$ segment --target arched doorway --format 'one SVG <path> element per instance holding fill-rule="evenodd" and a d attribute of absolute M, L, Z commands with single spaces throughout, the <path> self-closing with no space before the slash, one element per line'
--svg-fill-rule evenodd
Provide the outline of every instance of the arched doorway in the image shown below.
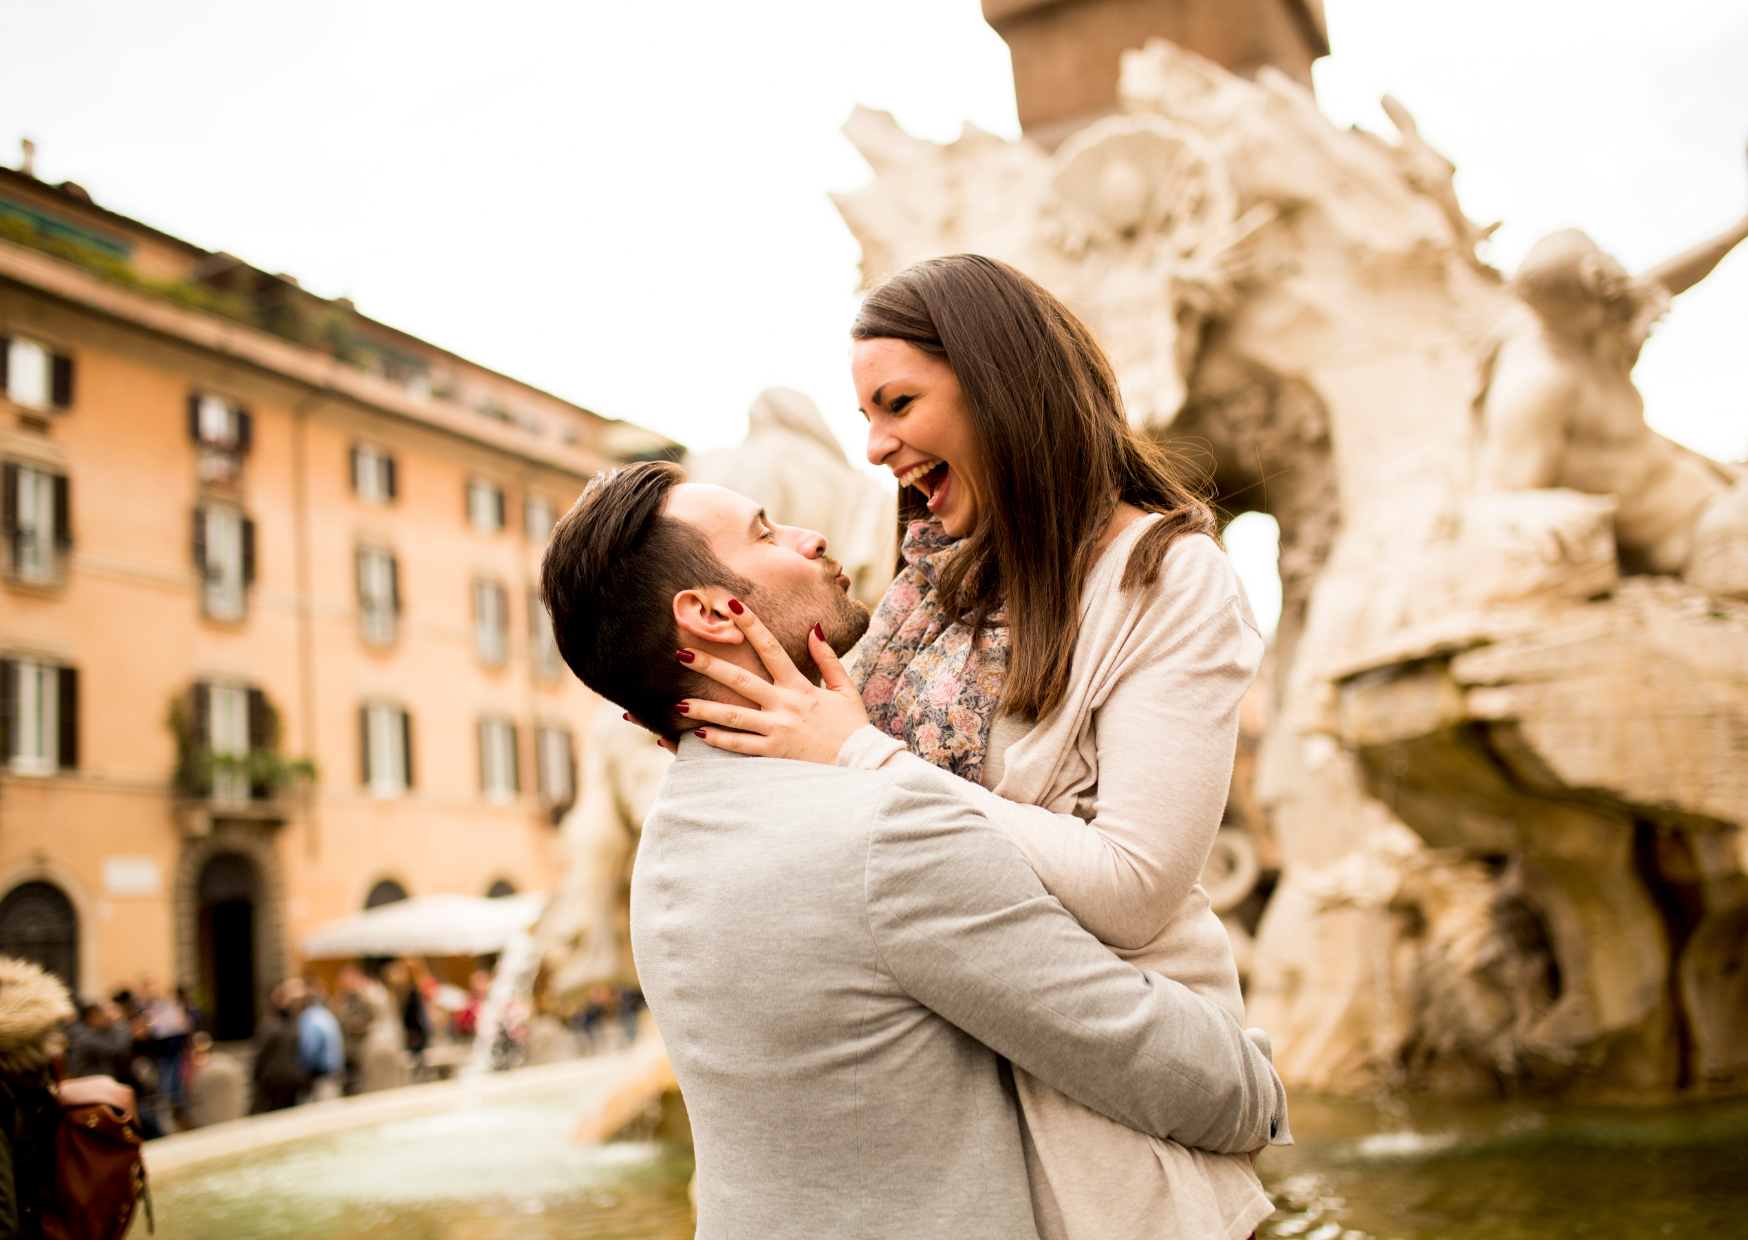
<path fill-rule="evenodd" d="M 509 880 L 500 878 L 492 883 L 486 893 L 487 898 L 503 898 L 517 894 L 517 889 Z"/>
<path fill-rule="evenodd" d="M 212 1028 L 215 1041 L 240 1041 L 252 1038 L 255 1032 L 257 987 L 256 953 L 261 885 L 259 870 L 251 859 L 236 853 L 219 853 L 206 862 L 197 882 L 200 986 L 212 1005 Z"/>
<path fill-rule="evenodd" d="M 376 883 L 368 893 L 365 903 L 366 910 L 406 900 L 409 895 L 402 885 L 393 879 L 385 879 Z"/>
<path fill-rule="evenodd" d="M 0 902 L 0 954 L 34 962 L 59 977 L 76 999 L 79 994 L 79 949 L 77 916 L 71 902 L 61 889 L 45 881 L 30 881 L 15 887 Z"/>

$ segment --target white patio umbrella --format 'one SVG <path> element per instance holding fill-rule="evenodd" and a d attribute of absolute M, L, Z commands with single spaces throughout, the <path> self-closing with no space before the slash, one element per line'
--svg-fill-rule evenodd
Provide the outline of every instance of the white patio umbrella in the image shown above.
<path fill-rule="evenodd" d="M 317 927 L 303 941 L 305 959 L 335 959 L 413 955 L 448 956 L 482 955 L 501 952 L 513 937 L 529 932 L 547 901 L 544 893 L 530 892 L 495 898 L 444 894 L 424 895 L 370 909 Z"/>

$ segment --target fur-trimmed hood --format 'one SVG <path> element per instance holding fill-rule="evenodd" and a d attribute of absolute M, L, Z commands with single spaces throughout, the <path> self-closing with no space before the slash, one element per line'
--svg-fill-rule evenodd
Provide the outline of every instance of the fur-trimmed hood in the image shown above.
<path fill-rule="evenodd" d="M 65 988 L 58 979 L 35 964 L 18 959 L 0 956 L 0 1073 L 35 1074 L 65 1050 L 64 1026 L 74 1018 L 75 1011 Z"/>

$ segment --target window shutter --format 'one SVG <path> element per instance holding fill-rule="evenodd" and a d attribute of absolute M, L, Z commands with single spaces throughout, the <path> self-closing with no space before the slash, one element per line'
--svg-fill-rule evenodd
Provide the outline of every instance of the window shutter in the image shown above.
<path fill-rule="evenodd" d="M 514 723 L 506 722 L 505 727 L 509 744 L 508 745 L 509 778 L 510 790 L 514 793 L 520 793 L 520 771 L 518 751 L 518 739 L 519 729 Z"/>
<path fill-rule="evenodd" d="M 481 792 L 489 791 L 488 778 L 490 758 L 489 751 L 489 738 L 490 726 L 487 721 L 482 720 L 477 723 L 479 774 Z"/>
<path fill-rule="evenodd" d="M 196 753 L 209 753 L 211 748 L 210 729 L 210 685 L 205 682 L 196 682 L 192 687 L 190 697 L 190 716 L 191 748 Z"/>
<path fill-rule="evenodd" d="M 73 403 L 74 389 L 74 361 L 70 356 L 55 354 L 52 358 L 52 372 L 51 403 L 55 408 L 66 409 Z"/>
<path fill-rule="evenodd" d="M 360 608 L 362 609 L 369 603 L 369 596 L 367 580 L 367 550 L 361 547 L 355 551 L 355 570 L 357 594 Z"/>
<path fill-rule="evenodd" d="M 397 499 L 397 471 L 396 460 L 393 455 L 386 455 L 382 458 L 383 464 L 383 480 L 386 499 L 391 501 Z"/>
<path fill-rule="evenodd" d="M 197 392 L 191 392 L 188 397 L 187 403 L 189 436 L 198 445 L 202 440 L 200 411 L 201 399 Z"/>
<path fill-rule="evenodd" d="M 12 734 L 17 680 L 17 662 L 13 660 L 0 660 L 0 761 L 8 761 L 15 756 L 14 739 Z"/>
<path fill-rule="evenodd" d="M 11 338 L 0 334 L 0 395 L 8 395 L 9 373 L 9 359 Z"/>
<path fill-rule="evenodd" d="M 237 433 L 235 450 L 238 455 L 246 455 L 250 450 L 252 443 L 252 414 L 248 409 L 239 407 L 236 412 Z"/>
<path fill-rule="evenodd" d="M 494 488 L 494 492 L 496 512 L 496 528 L 503 529 L 506 525 L 506 492 L 501 488 Z"/>
<path fill-rule="evenodd" d="M 409 711 L 400 710 L 400 722 L 403 745 L 403 781 L 406 788 L 410 790 L 414 784 L 413 775 L 414 769 L 413 765 L 411 732 Z"/>
<path fill-rule="evenodd" d="M 391 607 L 397 616 L 401 611 L 401 597 L 399 588 L 398 567 L 398 557 L 389 554 L 387 558 L 389 572 L 390 594 Z"/>
<path fill-rule="evenodd" d="M 192 543 L 194 564 L 198 573 L 204 578 L 207 574 L 206 537 L 206 510 L 198 505 L 193 511 Z"/>
<path fill-rule="evenodd" d="M 244 586 L 254 584 L 256 576 L 256 552 L 255 521 L 245 518 L 242 522 L 242 563 Z"/>
<path fill-rule="evenodd" d="M 360 465 L 360 449 L 354 444 L 349 451 L 351 478 L 351 485 L 355 495 L 361 492 L 360 481 L 361 474 Z"/>
<path fill-rule="evenodd" d="M 8 536 L 16 529 L 19 466 L 12 462 L 5 462 L 3 469 L 3 499 L 0 504 L 3 509 L 0 513 L 0 526 Z"/>
<path fill-rule="evenodd" d="M 370 785 L 372 777 L 370 754 L 370 707 L 361 705 L 358 712 L 360 746 L 359 750 L 360 764 L 360 785 L 366 787 Z"/>
<path fill-rule="evenodd" d="M 63 550 L 71 546 L 73 538 L 70 520 L 70 492 L 69 479 L 63 475 L 55 475 L 54 480 L 54 507 L 55 541 Z"/>
<path fill-rule="evenodd" d="M 249 745 L 251 751 L 269 751 L 277 748 L 277 726 L 276 713 L 263 691 L 257 688 L 249 688 L 248 693 L 248 711 Z"/>
<path fill-rule="evenodd" d="M 59 745 L 58 764 L 61 769 L 71 770 L 79 767 L 78 740 L 78 675 L 76 667 L 63 666 L 58 669 L 59 689 L 58 715 L 59 731 Z"/>

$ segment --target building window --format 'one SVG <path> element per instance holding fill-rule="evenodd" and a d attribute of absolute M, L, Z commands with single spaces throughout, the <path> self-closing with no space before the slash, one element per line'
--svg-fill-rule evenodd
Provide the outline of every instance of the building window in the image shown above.
<path fill-rule="evenodd" d="M 487 799 L 497 803 L 512 800 L 519 791 L 517 752 L 517 731 L 513 722 L 503 719 L 486 719 L 479 722 L 480 765 L 482 790 Z"/>
<path fill-rule="evenodd" d="M 372 704 L 361 707 L 362 771 L 364 785 L 372 795 L 381 798 L 401 797 L 412 785 L 410 717 L 404 709 L 390 705 Z"/>
<path fill-rule="evenodd" d="M 45 775 L 78 766 L 78 681 L 76 669 L 50 662 L 28 659 L 0 659 L 0 750 L 9 769 L 22 774 Z"/>
<path fill-rule="evenodd" d="M 3 524 L 7 543 L 7 570 L 17 581 L 46 584 L 61 580 L 65 554 L 71 543 L 69 490 L 67 477 L 29 465 L 9 461 L 4 464 Z"/>
<path fill-rule="evenodd" d="M 353 490 L 361 500 L 371 503 L 385 503 L 393 501 L 397 495 L 396 459 L 385 450 L 369 445 L 360 444 L 353 447 L 351 454 Z"/>
<path fill-rule="evenodd" d="M 214 683 L 207 686 L 207 740 L 213 763 L 212 797 L 215 801 L 232 803 L 245 802 L 250 799 L 250 782 L 248 764 L 250 749 L 250 692 L 246 686 Z"/>
<path fill-rule="evenodd" d="M 406 889 L 398 882 L 392 879 L 384 879 L 375 884 L 366 897 L 365 908 L 367 910 L 409 899 Z"/>
<path fill-rule="evenodd" d="M 397 559 L 392 553 L 376 548 L 360 548 L 357 554 L 361 636 L 368 645 L 388 645 L 395 642 L 400 605 Z"/>
<path fill-rule="evenodd" d="M 530 496 L 525 500 L 524 515 L 526 532 L 531 541 L 543 544 L 547 541 L 555 525 L 557 516 L 555 507 L 552 501 L 543 496 Z"/>
<path fill-rule="evenodd" d="M 188 401 L 190 435 L 197 445 L 206 450 L 229 453 L 239 456 L 247 454 L 252 442 L 252 418 L 248 410 L 239 404 L 216 396 L 191 393 Z"/>
<path fill-rule="evenodd" d="M 563 668 L 562 660 L 556 642 L 550 614 L 536 591 L 530 590 L 528 599 L 531 657 L 535 674 L 544 679 L 555 679 L 561 676 Z"/>
<path fill-rule="evenodd" d="M 72 404 L 74 366 L 70 357 L 53 353 L 47 346 L 30 340 L 0 335 L 0 389 L 12 403 L 38 410 L 65 409 Z"/>
<path fill-rule="evenodd" d="M 492 581 L 476 580 L 473 586 L 476 654 L 481 661 L 489 665 L 498 666 L 507 661 L 507 594 L 503 586 Z"/>
<path fill-rule="evenodd" d="M 262 690 L 240 683 L 199 681 L 192 686 L 186 714 L 177 713 L 178 762 L 173 781 L 180 795 L 235 804 L 271 799 L 291 772 L 278 758 L 280 726 L 278 713 Z"/>
<path fill-rule="evenodd" d="M 255 524 L 236 510 L 220 506 L 201 506 L 194 510 L 194 561 L 202 583 L 202 604 L 205 615 L 214 619 L 234 621 L 244 617 L 246 589 L 255 579 Z"/>
<path fill-rule="evenodd" d="M 468 519 L 474 530 L 483 533 L 496 533 L 505 527 L 506 499 L 504 490 L 488 480 L 481 478 L 473 478 L 468 481 L 466 495 Z"/>
<path fill-rule="evenodd" d="M 574 799 L 574 780 L 571 733 L 567 727 L 543 725 L 535 729 L 538 792 L 543 802 L 551 806 L 568 806 Z"/>

